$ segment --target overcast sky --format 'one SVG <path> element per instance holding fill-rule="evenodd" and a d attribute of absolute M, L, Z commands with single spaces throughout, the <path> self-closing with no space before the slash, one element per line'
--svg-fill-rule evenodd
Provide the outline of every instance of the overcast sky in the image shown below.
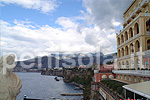
<path fill-rule="evenodd" d="M 1 39 L 0 43 L 1 47 L 1 56 L 3 52 L 12 52 L 16 54 L 16 55 L 20 55 L 25 52 L 32 52 L 35 56 L 40 55 L 44 55 L 48 54 L 52 52 L 92 52 L 96 52 L 99 47 L 104 54 L 108 54 L 116 51 L 116 35 L 122 27 L 123 17 L 123 13 L 132 1 L 133 0 L 0 0 L 1 12 Z"/>

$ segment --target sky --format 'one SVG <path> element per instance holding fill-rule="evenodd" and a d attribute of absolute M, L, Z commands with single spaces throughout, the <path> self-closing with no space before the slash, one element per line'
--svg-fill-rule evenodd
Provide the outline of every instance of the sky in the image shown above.
<path fill-rule="evenodd" d="M 6 53 L 14 53 L 19 56 L 25 53 L 25 52 L 29 52 L 33 54 L 33 56 L 43 56 L 55 52 L 75 53 L 76 52 L 99 52 L 100 47 L 101 52 L 105 54 L 116 52 L 117 45 L 116 38 L 116 34 L 122 29 L 123 17 L 123 13 L 133 0 L 0 0 L 0 25 L 1 23 L 0 36 L 1 40 L 0 43 L 1 48 L 1 52 L 0 57 Z"/>

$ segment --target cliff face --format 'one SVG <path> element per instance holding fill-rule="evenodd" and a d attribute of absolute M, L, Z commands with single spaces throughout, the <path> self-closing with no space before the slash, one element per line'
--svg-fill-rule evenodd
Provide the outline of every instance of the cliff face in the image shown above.
<path fill-rule="evenodd" d="M 48 70 L 42 70 L 41 75 L 46 75 L 55 76 L 64 77 L 64 70 L 63 69 L 61 70 L 55 69 L 52 69 Z"/>
<path fill-rule="evenodd" d="M 79 81 L 78 78 L 83 79 L 84 78 L 85 79 L 92 76 L 92 72 L 90 68 L 90 70 L 86 68 L 64 68 L 60 70 L 56 69 L 44 70 L 42 70 L 41 75 L 47 75 L 56 76 L 63 77 L 64 82 L 66 82 L 69 83 L 67 82 Z"/>

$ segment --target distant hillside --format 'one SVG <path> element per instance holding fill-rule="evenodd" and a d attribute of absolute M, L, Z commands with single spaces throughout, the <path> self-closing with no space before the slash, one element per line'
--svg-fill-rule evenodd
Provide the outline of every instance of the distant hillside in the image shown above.
<path fill-rule="evenodd" d="M 74 60 L 76 64 L 74 65 L 77 66 L 81 66 L 78 64 L 78 60 L 79 61 L 81 62 L 82 60 L 83 65 L 85 65 L 89 64 L 90 60 L 89 56 L 88 55 L 90 54 L 74 54 L 76 55 L 70 54 L 66 54 L 70 56 L 61 56 L 64 54 L 61 54 L 57 55 L 53 54 L 47 57 L 48 56 L 38 57 L 37 57 L 33 59 L 31 59 L 24 61 L 17 61 L 16 64 L 15 71 L 24 71 L 28 69 L 32 69 L 47 68 L 63 67 L 67 67 L 68 66 L 63 66 L 63 62 L 64 63 L 69 66 L 71 66 L 72 63 L 71 62 L 72 58 Z M 103 64 L 103 61 L 109 59 L 116 58 L 116 53 L 111 54 L 107 55 L 102 55 L 104 54 L 100 53 L 100 64 Z M 97 53 L 92 53 L 93 59 L 93 63 L 96 63 L 96 57 Z M 22 64 L 23 63 L 27 66 L 23 66 Z M 41 62 L 37 61 L 40 59 L 41 59 Z M 60 63 L 55 63 L 58 62 Z M 49 67 L 48 65 L 49 63 Z M 79 57 L 79 60 L 78 59 Z"/>

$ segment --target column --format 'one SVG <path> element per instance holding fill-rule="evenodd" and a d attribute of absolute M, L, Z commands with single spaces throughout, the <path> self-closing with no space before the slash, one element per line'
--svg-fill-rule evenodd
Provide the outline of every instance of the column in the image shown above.
<path fill-rule="evenodd" d="M 139 18 L 139 33 L 142 35 L 146 35 L 147 34 L 146 31 L 146 23 L 144 19 L 145 18 Z"/>

